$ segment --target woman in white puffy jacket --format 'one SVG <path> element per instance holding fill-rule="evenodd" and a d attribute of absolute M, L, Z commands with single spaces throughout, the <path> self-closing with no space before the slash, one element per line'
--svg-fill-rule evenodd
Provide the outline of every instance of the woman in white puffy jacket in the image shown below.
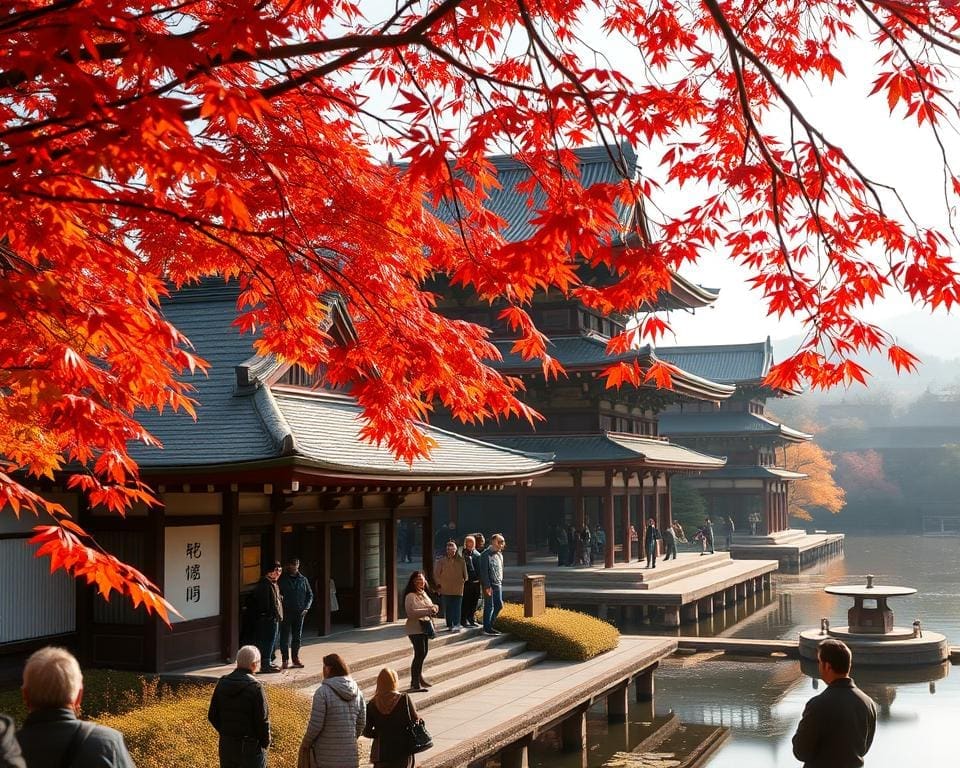
<path fill-rule="evenodd" d="M 348 666 L 338 654 L 330 654 L 323 658 L 323 682 L 315 692 L 309 722 L 301 744 L 298 759 L 298 768 L 356 768 L 359 764 L 357 741 L 365 726 L 366 708 L 365 701 L 355 681 L 351 678 Z"/>

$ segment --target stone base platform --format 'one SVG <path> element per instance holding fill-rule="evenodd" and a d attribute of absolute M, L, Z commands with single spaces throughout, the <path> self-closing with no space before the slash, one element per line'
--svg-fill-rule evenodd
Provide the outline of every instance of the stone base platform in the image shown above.
<path fill-rule="evenodd" d="M 550 566 L 508 568 L 503 592 L 508 600 L 522 599 L 522 577 L 524 573 L 539 574 L 546 576 L 546 596 L 548 605 L 576 608 L 595 608 L 600 618 L 605 618 L 609 608 L 620 607 L 647 609 L 650 615 L 661 617 L 665 626 L 676 627 L 682 622 L 696 622 L 702 617 L 770 587 L 770 574 L 778 568 L 777 561 L 735 561 L 725 551 L 712 554 L 684 553 L 675 560 L 658 561 L 656 568 L 647 568 L 639 564 L 619 564 L 613 568 L 558 568 L 555 564 Z"/>
<path fill-rule="evenodd" d="M 731 557 L 742 560 L 747 559 L 777 559 L 781 571 L 794 572 L 812 565 L 820 561 L 843 555 L 844 534 L 820 532 L 809 534 L 801 530 L 791 529 L 768 536 L 735 535 L 730 550 Z"/>
<path fill-rule="evenodd" d="M 852 649 L 855 666 L 860 667 L 937 665 L 949 660 L 950 650 L 945 636 L 936 632 L 924 631 L 922 637 L 914 637 L 912 630 L 896 626 L 890 636 L 851 633 L 847 627 L 835 627 L 824 634 L 819 630 L 808 630 L 800 634 L 799 647 L 801 657 L 811 660 L 817 659 L 817 646 L 822 640 L 831 637 L 841 640 Z"/>

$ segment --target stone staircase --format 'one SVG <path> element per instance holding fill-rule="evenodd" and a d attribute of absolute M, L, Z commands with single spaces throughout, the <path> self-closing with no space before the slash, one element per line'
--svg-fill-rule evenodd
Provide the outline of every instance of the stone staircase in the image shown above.
<path fill-rule="evenodd" d="M 458 633 L 451 633 L 439 628 L 437 639 L 431 640 L 423 675 L 431 684 L 429 692 L 413 694 L 414 705 L 420 710 L 467 692 L 492 679 L 500 679 L 533 666 L 546 658 L 546 653 L 527 650 L 526 643 L 505 634 L 493 637 L 482 635 L 480 628 L 467 628 Z M 367 700 L 375 693 L 377 675 L 384 666 L 392 667 L 398 674 L 402 691 L 410 686 L 409 668 L 412 657 L 412 645 L 404 638 L 392 647 L 373 656 L 359 658 L 351 664 L 351 673 Z M 322 682 L 322 674 L 316 673 L 297 679 L 298 690 L 310 696 Z"/>

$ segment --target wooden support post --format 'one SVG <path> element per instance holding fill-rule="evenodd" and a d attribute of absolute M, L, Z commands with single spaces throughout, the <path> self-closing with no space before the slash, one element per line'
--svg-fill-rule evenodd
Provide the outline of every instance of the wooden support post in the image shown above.
<path fill-rule="evenodd" d="M 239 493 L 227 489 L 222 495 L 221 558 L 221 608 L 222 616 L 221 655 L 224 662 L 230 662 L 235 659 L 239 644 L 240 602 L 240 574 Z"/>
<path fill-rule="evenodd" d="M 528 768 L 528 743 L 525 739 L 502 749 L 500 753 L 499 760 L 501 768 Z"/>
<path fill-rule="evenodd" d="M 527 563 L 527 550 L 528 546 L 527 535 L 528 526 L 527 515 L 527 491 L 526 487 L 521 487 L 518 491 L 516 499 L 516 515 L 517 527 L 515 532 L 516 536 L 517 564 L 524 567 Z"/>
<path fill-rule="evenodd" d="M 697 623 L 699 620 L 699 615 L 698 602 L 695 601 L 682 606 L 682 618 L 685 623 Z"/>
<path fill-rule="evenodd" d="M 614 506 L 613 483 L 613 472 L 607 471 L 605 475 L 604 513 L 604 522 L 603 526 L 606 540 L 604 558 L 605 556 L 604 568 L 610 568 L 614 567 L 615 543 L 615 521 Z"/>
<path fill-rule="evenodd" d="M 714 609 L 716 610 L 725 608 L 726 604 L 725 599 L 723 591 L 713 594 Z"/>
<path fill-rule="evenodd" d="M 630 505 L 629 484 L 630 472 L 626 470 L 622 473 L 623 477 L 623 495 L 621 498 L 622 528 L 622 545 L 623 561 L 628 564 L 631 560 L 632 554 L 632 543 L 630 533 L 631 522 L 630 517 Z"/>
<path fill-rule="evenodd" d="M 422 520 L 422 569 L 427 578 L 428 583 L 433 583 L 433 538 L 434 518 L 432 494 L 428 494 L 426 501 L 426 514 Z M 453 497 L 452 491 L 450 496 Z"/>
<path fill-rule="evenodd" d="M 680 606 L 664 606 L 664 626 L 669 627 L 676 627 L 680 626 Z"/>
<path fill-rule="evenodd" d="M 703 598 L 699 601 L 699 613 L 707 617 L 713 615 L 714 611 L 713 598 L 708 596 L 709 597 Z"/>
<path fill-rule="evenodd" d="M 606 698 L 608 723 L 623 723 L 627 721 L 628 705 L 628 685 L 622 687 L 614 690 L 609 693 Z"/>
<path fill-rule="evenodd" d="M 579 709 L 569 715 L 561 724 L 561 740 L 563 752 L 578 752 L 585 753 L 586 743 L 586 729 L 587 723 L 585 710 Z"/>
<path fill-rule="evenodd" d="M 390 500 L 390 517 L 384 524 L 385 528 L 384 549 L 386 557 L 385 561 L 386 611 L 387 622 L 394 622 L 399 618 L 397 601 L 398 587 L 397 561 L 398 559 L 397 534 L 399 522 L 397 510 L 402 501 L 402 497 Z"/>
<path fill-rule="evenodd" d="M 736 598 L 738 601 L 742 601 L 746 599 L 747 594 L 746 587 L 746 582 L 743 582 L 736 585 Z"/>
<path fill-rule="evenodd" d="M 734 605 L 737 599 L 736 586 L 732 586 L 725 589 L 725 603 L 728 605 Z"/>
<path fill-rule="evenodd" d="M 755 579 L 751 578 L 746 581 L 745 584 L 746 595 L 754 595 L 756 590 L 755 589 Z"/>
<path fill-rule="evenodd" d="M 331 615 L 330 592 L 329 586 L 331 577 L 331 548 L 330 544 L 332 535 L 330 525 L 323 525 L 318 528 L 320 537 L 319 546 L 319 572 L 317 580 L 315 599 L 318 609 L 318 635 L 323 636 L 329 635 L 331 631 Z"/>
<path fill-rule="evenodd" d="M 650 702 L 654 701 L 655 689 L 654 674 L 657 664 L 655 664 L 647 669 L 635 678 L 635 698 L 637 702 Z"/>

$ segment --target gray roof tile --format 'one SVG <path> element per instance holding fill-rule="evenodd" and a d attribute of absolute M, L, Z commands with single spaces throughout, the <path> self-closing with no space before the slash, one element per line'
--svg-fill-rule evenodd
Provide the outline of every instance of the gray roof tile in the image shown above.
<path fill-rule="evenodd" d="M 806 441 L 812 439 L 812 435 L 794 429 L 760 415 L 744 412 L 721 412 L 712 413 L 671 411 L 659 415 L 659 430 L 661 434 L 677 436 L 712 435 L 757 434 L 777 435 L 791 441 Z"/>

